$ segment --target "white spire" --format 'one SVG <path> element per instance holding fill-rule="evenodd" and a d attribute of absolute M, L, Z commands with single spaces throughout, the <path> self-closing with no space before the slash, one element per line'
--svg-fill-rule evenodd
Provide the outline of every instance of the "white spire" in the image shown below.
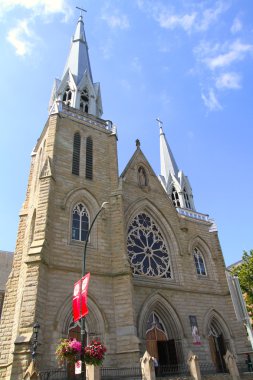
<path fill-rule="evenodd" d="M 93 83 L 92 74 L 88 51 L 88 47 L 85 34 L 83 18 L 81 14 L 78 20 L 75 32 L 71 42 L 70 50 L 61 80 L 55 81 L 49 105 L 50 110 L 54 108 L 55 101 L 61 101 L 69 106 L 80 110 L 85 113 L 93 115 L 97 117 L 101 117 L 103 112 L 102 109 L 102 102 L 99 83 Z"/>
<path fill-rule="evenodd" d="M 157 119 L 159 124 L 160 130 L 160 158 L 161 170 L 161 174 L 164 178 L 166 182 L 167 183 L 170 174 L 171 174 L 177 178 L 178 174 L 179 170 L 171 150 L 168 143 L 167 142 L 165 135 L 162 128 L 162 122 L 158 119 Z"/>
<path fill-rule="evenodd" d="M 62 79 L 69 69 L 74 78 L 77 86 L 84 74 L 86 70 L 87 71 L 92 82 L 92 75 L 89 58 L 88 51 L 88 47 L 85 35 L 84 24 L 82 15 L 80 16 L 76 27 L 75 33 L 72 39 L 70 51 L 62 77 Z"/>
<path fill-rule="evenodd" d="M 160 154 L 161 174 L 159 178 L 165 190 L 168 194 L 176 207 L 185 208 L 195 210 L 192 191 L 188 178 L 184 175 L 183 171 L 179 171 L 179 170 L 173 155 L 165 136 L 162 126 L 163 124 L 161 120 L 159 118 L 155 119 L 158 121 L 160 132 Z"/>

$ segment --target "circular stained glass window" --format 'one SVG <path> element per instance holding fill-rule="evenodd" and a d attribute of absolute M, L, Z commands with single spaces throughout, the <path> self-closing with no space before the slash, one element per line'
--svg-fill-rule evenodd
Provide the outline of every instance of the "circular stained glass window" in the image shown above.
<path fill-rule="evenodd" d="M 131 265 L 133 273 L 137 275 L 155 276 L 165 278 L 171 278 L 171 269 L 170 260 L 167 249 L 162 234 L 151 217 L 143 213 L 141 213 L 135 217 L 129 227 L 128 231 L 127 244 L 129 261 Z"/>

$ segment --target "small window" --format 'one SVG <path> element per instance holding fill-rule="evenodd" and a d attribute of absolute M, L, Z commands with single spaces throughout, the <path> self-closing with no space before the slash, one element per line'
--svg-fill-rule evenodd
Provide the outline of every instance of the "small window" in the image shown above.
<path fill-rule="evenodd" d="M 191 209 L 190 201 L 189 198 L 188 194 L 186 190 L 186 189 L 185 187 L 183 191 L 185 203 L 186 208 Z"/>
<path fill-rule="evenodd" d="M 79 175 L 80 159 L 80 158 L 81 138 L 79 132 L 74 133 L 73 148 L 72 167 L 72 173 L 76 175 Z"/>
<path fill-rule="evenodd" d="M 204 261 L 203 256 L 199 250 L 198 248 L 194 248 L 193 257 L 194 255 L 194 260 L 196 268 L 197 274 L 199 275 L 206 276 L 207 274 Z"/>
<path fill-rule="evenodd" d="M 89 137 L 87 138 L 86 147 L 86 179 L 93 179 L 93 142 L 91 137 Z"/>
<path fill-rule="evenodd" d="M 173 185 L 172 189 L 172 193 L 171 196 L 173 203 L 175 207 L 181 207 L 179 199 L 178 193 Z"/>
<path fill-rule="evenodd" d="M 80 99 L 80 110 L 86 113 L 88 113 L 89 109 L 89 94 L 87 88 L 86 88 L 81 92 Z"/>
<path fill-rule="evenodd" d="M 82 241 L 86 240 L 89 228 L 89 217 L 88 212 L 86 208 L 82 203 L 77 203 L 73 209 L 72 216 L 72 240 Z"/>
<path fill-rule="evenodd" d="M 63 102 L 67 105 L 70 105 L 70 102 L 72 97 L 72 93 L 69 87 L 70 86 L 67 86 L 63 95 L 63 100 L 62 98 Z"/>

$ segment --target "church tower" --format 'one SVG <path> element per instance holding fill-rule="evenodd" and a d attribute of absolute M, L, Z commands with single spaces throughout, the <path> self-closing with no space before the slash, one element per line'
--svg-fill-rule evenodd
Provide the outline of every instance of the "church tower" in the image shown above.
<path fill-rule="evenodd" d="M 239 362 L 243 362 L 243 353 L 250 351 L 242 323 L 237 321 L 225 277 L 225 265 L 216 228 L 209 216 L 195 210 L 191 186 L 186 176 L 178 168 L 160 122 L 161 176 L 157 176 L 142 151 L 140 141 L 136 139 L 136 149 L 119 177 L 118 168 L 116 126 L 110 121 L 102 119 L 102 105 L 100 85 L 93 80 L 82 15 L 78 21 L 61 81 L 55 80 L 49 106 L 49 116 L 32 153 L 26 198 L 20 212 L 20 220 L 12 270 L 7 283 L 0 328 L 0 380 L 19 380 L 24 378 L 31 359 L 31 347 L 34 322 L 40 325 L 36 361 L 40 371 L 57 369 L 55 350 L 61 338 L 79 336 L 80 325 L 72 320 L 72 298 L 74 283 L 80 280 L 84 249 L 89 229 L 103 203 L 108 201 L 108 208 L 102 211 L 93 227 L 87 243 L 86 271 L 90 273 L 86 327 L 87 339 L 99 338 L 108 347 L 104 367 L 121 368 L 139 366 L 141 358 L 146 350 L 157 358 L 165 376 L 178 369 L 187 367 L 187 358 L 190 351 L 198 356 L 200 365 L 218 372 L 226 369 L 223 357 L 228 350 L 234 354 Z"/>
<path fill-rule="evenodd" d="M 21 379 L 31 360 L 31 345 L 33 326 L 36 321 L 40 324 L 37 360 L 40 369 L 56 367 L 55 349 L 61 338 L 77 334 L 80 327 L 72 322 L 72 297 L 74 284 L 81 276 L 84 245 L 89 227 L 103 202 L 109 202 L 109 209 L 103 211 L 92 229 L 87 248 L 86 268 L 91 274 L 88 306 L 90 311 L 85 321 L 89 339 L 98 338 L 108 347 L 107 366 L 116 358 L 123 363 L 139 360 L 139 342 L 136 336 L 131 285 L 131 273 L 125 253 L 124 225 L 122 211 L 122 191 L 119 183 L 116 142 L 117 144 L 116 128 L 111 122 L 102 119 L 102 104 L 99 84 L 93 82 L 83 19 L 79 17 L 62 79 L 55 81 L 50 102 L 49 117 L 32 153 L 30 173 L 25 201 L 20 212 L 20 221 L 12 271 L 8 281 L 0 328 L 0 379 Z"/>

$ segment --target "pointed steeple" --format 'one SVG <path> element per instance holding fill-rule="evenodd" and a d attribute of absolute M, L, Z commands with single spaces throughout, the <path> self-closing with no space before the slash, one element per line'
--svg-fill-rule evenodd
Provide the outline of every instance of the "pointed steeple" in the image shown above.
<path fill-rule="evenodd" d="M 73 36 L 70 50 L 66 64 L 62 77 L 62 79 L 69 69 L 75 80 L 76 84 L 78 84 L 82 78 L 84 73 L 86 70 L 90 77 L 92 82 L 92 74 L 91 70 L 89 57 L 88 52 L 88 47 L 85 34 L 83 18 L 81 15 L 78 20 L 74 36 Z"/>
<path fill-rule="evenodd" d="M 49 106 L 50 109 L 55 109 L 54 105 L 55 101 L 61 102 L 69 106 L 77 109 L 83 112 L 97 117 L 101 117 L 103 112 L 102 109 L 102 103 L 99 83 L 93 83 L 92 73 L 89 59 L 88 48 L 84 27 L 83 17 L 81 15 L 78 20 L 75 32 L 71 42 L 70 50 L 61 80 L 56 80 L 54 84 L 50 101 Z"/>
<path fill-rule="evenodd" d="M 183 171 L 179 171 L 179 170 L 172 152 L 168 143 L 165 136 L 162 126 L 163 123 L 158 118 L 157 120 L 159 125 L 160 133 L 160 154 L 161 174 L 159 178 L 165 190 L 174 203 L 175 207 L 185 208 L 195 210 L 192 191 L 188 178 L 184 175 Z"/>
<path fill-rule="evenodd" d="M 160 127 L 160 158 L 161 170 L 161 174 L 165 179 L 166 183 L 168 181 L 169 175 L 170 173 L 177 177 L 178 175 L 179 170 L 171 150 L 168 143 L 167 142 L 165 135 L 162 128 L 161 121 L 159 121 Z"/>

